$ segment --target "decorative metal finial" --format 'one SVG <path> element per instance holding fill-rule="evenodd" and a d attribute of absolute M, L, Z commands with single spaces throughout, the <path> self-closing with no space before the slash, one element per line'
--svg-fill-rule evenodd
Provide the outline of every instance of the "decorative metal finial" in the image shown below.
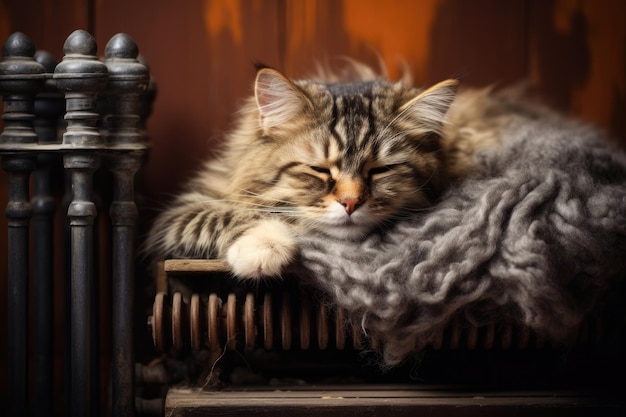
<path fill-rule="evenodd" d="M 109 111 L 107 117 L 109 131 L 107 137 L 108 144 L 117 147 L 123 145 L 140 144 L 144 136 L 140 130 L 139 101 L 140 97 L 146 90 L 150 81 L 148 68 L 137 60 L 138 54 L 138 49 L 135 43 L 129 35 L 120 33 L 112 37 L 105 47 L 106 64 L 109 72 L 109 82 L 108 86 L 109 98 Z"/>
<path fill-rule="evenodd" d="M 75 30 L 67 39 L 64 45 L 64 56 L 62 62 L 57 65 L 53 76 L 58 89 L 66 95 L 66 113 L 65 118 L 68 123 L 67 130 L 63 136 L 63 143 L 65 147 L 74 148 L 86 148 L 103 147 L 103 141 L 97 128 L 97 123 L 99 116 L 96 110 L 96 102 L 98 94 L 106 87 L 108 79 L 108 72 L 106 66 L 97 57 L 97 44 L 92 35 L 83 30 Z"/>
<path fill-rule="evenodd" d="M 31 39 L 19 31 L 9 36 L 2 48 L 3 58 L 0 64 L 0 92 L 4 98 L 4 106 L 5 112 L 3 116 L 5 127 L 0 139 L 0 144 L 28 144 L 37 142 L 37 136 L 33 130 L 34 110 L 34 95 L 42 89 L 43 84 L 48 76 L 44 67 L 34 59 L 35 47 Z"/>

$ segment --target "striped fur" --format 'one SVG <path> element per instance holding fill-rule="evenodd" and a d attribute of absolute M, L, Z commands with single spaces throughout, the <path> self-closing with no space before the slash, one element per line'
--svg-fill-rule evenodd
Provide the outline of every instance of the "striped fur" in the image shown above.
<path fill-rule="evenodd" d="M 257 73 L 254 97 L 248 100 L 239 115 L 238 125 L 227 137 L 225 148 L 219 157 L 208 162 L 187 187 L 156 220 L 146 244 L 146 250 L 155 258 L 226 258 L 237 275 L 248 279 L 279 275 L 297 253 L 295 236 L 310 230 L 349 240 L 359 240 L 371 233 L 428 206 L 453 176 L 465 173 L 471 164 L 466 162 L 473 149 L 453 143 L 458 137 L 466 141 L 472 130 L 465 125 L 465 132 L 444 119 L 455 97 L 457 84 L 455 80 L 444 81 L 426 90 L 418 89 L 404 83 L 372 78 L 327 82 L 320 80 L 291 81 L 276 70 L 265 68 Z M 489 139 L 481 138 L 487 147 Z"/>

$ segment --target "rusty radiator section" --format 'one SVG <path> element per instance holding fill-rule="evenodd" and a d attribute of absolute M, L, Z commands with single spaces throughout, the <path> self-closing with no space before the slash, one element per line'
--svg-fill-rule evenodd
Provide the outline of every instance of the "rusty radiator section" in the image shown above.
<path fill-rule="evenodd" d="M 332 305 L 324 295 L 309 287 L 293 286 L 244 289 L 235 282 L 235 287 L 219 287 L 225 282 L 231 281 L 228 277 L 230 269 L 223 260 L 181 260 L 169 259 L 158 265 L 157 291 L 148 323 L 151 328 L 154 346 L 158 352 L 176 355 L 191 351 L 258 348 L 284 350 L 347 350 L 378 349 L 381 342 L 374 334 L 365 334 L 358 320 L 354 320 L 343 310 Z M 526 326 L 506 321 L 493 322 L 481 327 L 457 316 L 434 339 L 428 346 L 435 350 L 480 349 L 525 350 L 550 348 L 559 345 Z M 580 346 L 596 346 L 605 342 L 606 331 L 601 317 L 591 316 L 580 324 L 575 339 L 567 342 Z M 178 288 L 186 289 L 183 294 Z"/>
<path fill-rule="evenodd" d="M 160 352 L 178 353 L 205 349 L 220 351 L 224 349 L 250 349 L 257 348 L 285 350 L 332 349 L 340 350 L 353 349 L 377 349 L 379 342 L 374 335 L 365 335 L 358 323 L 353 323 L 342 309 L 334 309 L 318 297 L 304 290 L 298 292 L 278 290 L 256 295 L 252 292 L 239 296 L 232 292 L 220 297 L 217 293 L 203 294 L 194 293 L 186 300 L 180 292 L 169 295 L 163 292 L 157 294 L 154 301 L 152 314 L 149 319 L 155 348 Z M 429 346 L 434 349 L 541 349 L 551 347 L 551 342 L 529 328 L 508 322 L 493 323 L 483 326 L 472 325 L 459 319 L 451 322 Z M 602 321 L 591 319 L 581 324 L 575 344 L 580 345 L 593 345 L 601 343 L 603 339 Z"/>
<path fill-rule="evenodd" d="M 296 301 L 290 292 L 266 292 L 260 299 L 252 293 L 247 293 L 244 299 L 238 298 L 235 293 L 230 293 L 224 301 L 215 293 L 209 294 L 206 300 L 201 300 L 200 294 L 193 294 L 189 302 L 184 302 L 181 293 L 174 293 L 171 299 L 165 292 L 156 295 L 153 307 L 153 314 L 150 318 L 154 344 L 158 351 L 165 352 L 171 349 L 176 353 L 188 348 L 198 350 L 205 348 L 220 350 L 226 346 L 232 349 L 240 347 L 290 350 L 295 347 L 304 350 L 314 347 L 324 350 L 331 344 L 333 348 L 344 350 L 349 343 L 352 348 L 360 349 L 364 334 L 356 327 L 351 327 L 342 310 L 331 312 L 328 306 L 322 303 L 315 303 L 307 293 L 302 292 Z M 347 328 L 353 329 L 348 335 Z"/>

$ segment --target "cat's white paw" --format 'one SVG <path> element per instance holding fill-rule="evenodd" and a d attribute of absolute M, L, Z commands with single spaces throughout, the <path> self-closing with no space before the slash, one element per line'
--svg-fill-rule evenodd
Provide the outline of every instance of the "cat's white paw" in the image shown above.
<path fill-rule="evenodd" d="M 278 276 L 294 257 L 296 253 L 296 241 L 290 226 L 278 220 L 264 220 L 254 227 L 245 232 L 227 251 L 227 260 L 231 267 L 234 274 L 240 277 L 257 279 L 263 277 Z"/>

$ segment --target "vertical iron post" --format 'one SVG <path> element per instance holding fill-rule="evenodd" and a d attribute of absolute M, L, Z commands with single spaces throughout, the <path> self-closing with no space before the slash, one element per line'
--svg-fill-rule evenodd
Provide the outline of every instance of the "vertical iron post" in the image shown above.
<path fill-rule="evenodd" d="M 94 38 L 86 31 L 78 30 L 70 34 L 64 45 L 64 56 L 62 62 L 57 65 L 54 75 L 58 90 L 65 93 L 67 129 L 63 135 L 64 167 L 70 172 L 73 195 L 68 210 L 71 232 L 71 344 L 70 349 L 71 367 L 70 384 L 71 402 L 70 407 L 71 415 L 79 417 L 92 415 L 93 406 L 98 402 L 93 387 L 93 376 L 96 371 L 92 352 L 95 335 L 92 319 L 92 309 L 95 285 L 95 275 L 93 269 L 93 228 L 96 215 L 96 206 L 92 200 L 93 188 L 93 174 L 100 164 L 100 154 L 105 145 L 97 127 L 99 115 L 96 109 L 96 102 L 98 95 L 106 86 L 108 79 L 107 67 L 97 59 L 97 46 Z"/>
<path fill-rule="evenodd" d="M 2 151 L 2 167 L 9 175 L 9 200 L 5 212 L 8 222 L 8 298 L 7 302 L 8 378 L 8 416 L 25 416 L 28 411 L 28 329 L 29 225 L 32 212 L 29 193 L 29 178 L 36 165 L 36 148 L 31 146 L 37 142 L 37 136 L 33 128 L 35 94 L 41 89 L 46 78 L 45 68 L 34 60 L 35 47 L 30 39 L 19 31 L 9 37 L 3 47 L 3 59 L 0 63 L 0 89 L 4 104 L 4 129 L 0 137 L 0 151 Z"/>
<path fill-rule="evenodd" d="M 109 111 L 106 117 L 108 130 L 106 137 L 107 149 L 106 164 L 114 177 L 114 195 L 110 210 L 112 226 L 112 318 L 113 335 L 112 379 L 113 417 L 132 417 L 135 413 L 133 320 L 135 285 L 134 275 L 135 245 L 135 231 L 137 219 L 137 209 L 134 198 L 134 177 L 140 167 L 143 154 L 146 146 L 143 140 L 144 136 L 139 126 L 139 99 L 142 93 L 146 91 L 149 81 L 148 69 L 137 60 L 138 50 L 134 41 L 127 34 L 118 34 L 111 38 L 105 49 L 106 64 L 109 72 L 109 83 L 107 91 L 109 95 Z"/>
<path fill-rule="evenodd" d="M 33 396 L 37 399 L 33 403 L 33 416 L 38 417 L 48 416 L 53 406 L 53 300 L 54 290 L 53 286 L 54 276 L 54 214 L 56 210 L 56 203 L 53 193 L 54 183 L 59 177 L 56 171 L 59 161 L 55 152 L 40 152 L 37 157 L 37 167 L 33 176 L 33 195 L 32 200 L 33 222 L 33 289 L 32 293 L 33 311 L 33 353 L 34 381 Z M 50 53 L 39 50 L 35 55 L 36 61 L 43 65 L 50 77 L 46 82 L 43 89 L 36 96 L 34 110 L 36 116 L 34 128 L 38 136 L 38 144 L 58 144 L 58 132 L 59 120 L 64 114 L 65 103 L 63 97 L 57 90 L 51 76 L 57 63 Z"/>

